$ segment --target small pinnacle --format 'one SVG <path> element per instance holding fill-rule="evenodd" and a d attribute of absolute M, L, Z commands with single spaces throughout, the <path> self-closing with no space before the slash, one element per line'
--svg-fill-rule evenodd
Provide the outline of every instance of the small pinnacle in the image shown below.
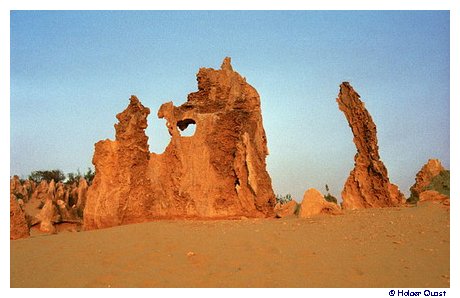
<path fill-rule="evenodd" d="M 355 93 L 359 98 L 360 96 L 354 89 L 349 82 L 345 81 L 340 85 L 340 93 L 346 92 L 345 91 L 345 90 L 349 93 Z"/>
<path fill-rule="evenodd" d="M 221 66 L 221 70 L 228 70 L 233 71 L 233 69 L 231 65 L 231 58 L 229 57 L 225 57 Z"/>
<path fill-rule="evenodd" d="M 139 101 L 139 100 L 135 95 L 131 95 L 130 99 L 130 103 L 138 103 Z"/>

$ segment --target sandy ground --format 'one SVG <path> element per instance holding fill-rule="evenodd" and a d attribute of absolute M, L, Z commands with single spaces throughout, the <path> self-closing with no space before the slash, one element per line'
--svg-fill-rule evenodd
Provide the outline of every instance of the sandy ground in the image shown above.
<path fill-rule="evenodd" d="M 448 209 L 432 203 L 416 207 L 392 208 L 350 211 L 340 216 L 320 216 L 310 219 L 261 219 L 206 221 L 160 221 L 85 232 L 66 232 L 55 235 L 35 235 L 27 239 L 11 241 L 11 287 L 387 287 L 450 287 L 450 281 L 450 217 Z"/>

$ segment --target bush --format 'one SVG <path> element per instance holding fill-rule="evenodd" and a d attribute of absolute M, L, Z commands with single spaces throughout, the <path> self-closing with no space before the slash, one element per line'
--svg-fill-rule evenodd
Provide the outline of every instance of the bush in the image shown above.
<path fill-rule="evenodd" d="M 38 171 L 32 171 L 28 178 L 31 180 L 36 181 L 34 182 L 39 183 L 43 180 L 47 180 L 45 181 L 49 182 L 53 180 L 57 183 L 62 181 L 66 178 L 64 173 L 60 170 L 59 169 L 55 169 L 55 170 L 48 171 L 50 170 Z"/>
<path fill-rule="evenodd" d="M 334 196 L 329 193 L 328 194 L 324 196 L 325 200 L 329 202 L 331 202 L 337 204 L 337 200 Z"/>
<path fill-rule="evenodd" d="M 420 197 L 416 196 L 412 191 L 410 196 L 406 201 L 406 203 L 411 204 L 416 204 L 418 202 L 419 198 Z"/>
<path fill-rule="evenodd" d="M 276 197 L 276 203 L 284 204 L 290 201 L 292 201 L 292 198 L 291 194 L 288 194 L 284 196 L 277 194 Z"/>
<path fill-rule="evenodd" d="M 324 195 L 325 200 L 329 202 L 331 202 L 337 204 L 338 204 L 336 197 L 335 197 L 329 193 L 329 188 L 327 183 L 325 186 L 326 192 L 327 190 L 327 195 Z"/>
<path fill-rule="evenodd" d="M 87 169 L 89 170 L 85 173 L 84 178 L 87 180 L 88 184 L 91 184 L 93 179 L 94 179 L 95 175 L 95 171 L 94 171 L 90 168 Z"/>
<path fill-rule="evenodd" d="M 295 215 L 298 216 L 300 212 L 301 206 L 301 204 L 297 203 L 296 206 L 296 208 L 294 212 Z"/>
<path fill-rule="evenodd" d="M 52 179 L 57 183 L 65 180 L 65 184 L 71 185 L 76 182 L 78 184 L 79 180 L 83 177 L 87 180 L 88 184 L 91 184 L 92 180 L 94 179 L 95 173 L 90 167 L 87 171 L 83 176 L 78 169 L 76 173 L 68 173 L 67 176 L 60 170 L 56 169 L 57 170 L 49 170 L 33 171 L 28 177 L 28 179 L 33 181 L 39 184 L 42 180 L 46 180 L 49 183 Z"/>
<path fill-rule="evenodd" d="M 78 169 L 77 173 L 68 173 L 67 175 L 67 179 L 65 183 L 69 185 L 76 183 L 78 184 L 79 181 L 82 176 L 79 170 Z"/>
<path fill-rule="evenodd" d="M 450 197 L 450 172 L 449 170 L 445 170 L 441 172 L 440 173 L 440 174 L 434 177 L 431 182 L 426 188 L 425 190 L 434 190 L 442 194 L 446 195 Z"/>

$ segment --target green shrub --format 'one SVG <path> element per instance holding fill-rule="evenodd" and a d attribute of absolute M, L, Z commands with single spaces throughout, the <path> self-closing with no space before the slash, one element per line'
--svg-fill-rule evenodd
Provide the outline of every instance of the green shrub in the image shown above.
<path fill-rule="evenodd" d="M 284 204 L 290 201 L 292 201 L 292 197 L 291 194 L 288 194 L 284 196 L 282 195 L 277 194 L 276 197 L 276 203 Z"/>
<path fill-rule="evenodd" d="M 45 181 L 49 182 L 53 180 L 57 183 L 64 180 L 66 178 L 64 173 L 60 170 L 58 169 L 54 169 L 56 170 L 51 170 L 35 171 L 31 172 L 31 173 L 28 178 L 31 180 L 36 181 L 34 182 L 39 183 L 43 180 L 47 180 Z"/>
<path fill-rule="evenodd" d="M 325 186 L 326 192 L 327 190 L 327 195 L 324 195 L 325 200 L 329 202 L 331 202 L 337 204 L 338 204 L 336 197 L 335 197 L 329 193 L 329 187 L 327 183 Z"/>
<path fill-rule="evenodd" d="M 79 170 L 77 170 L 77 173 L 68 173 L 67 175 L 67 179 L 65 183 L 69 185 L 76 183 L 78 184 L 79 181 L 82 176 Z"/>
<path fill-rule="evenodd" d="M 442 194 L 446 195 L 450 197 L 450 172 L 449 170 L 445 170 L 441 172 L 440 173 L 440 174 L 434 177 L 431 182 L 424 190 L 434 190 Z"/>
<path fill-rule="evenodd" d="M 337 204 L 337 200 L 334 196 L 329 193 L 326 195 L 324 195 L 325 200 L 329 202 L 331 202 Z"/>
<path fill-rule="evenodd" d="M 412 191 L 410 196 L 406 201 L 406 203 L 411 204 L 416 204 L 418 202 L 419 198 L 420 197 L 416 196 Z"/>
<path fill-rule="evenodd" d="M 294 212 L 295 215 L 298 216 L 300 212 L 301 206 L 301 204 L 297 203 L 296 206 L 296 208 Z"/>
<path fill-rule="evenodd" d="M 94 171 L 90 168 L 88 168 L 88 170 L 84 175 L 84 177 L 87 181 L 89 185 L 91 184 L 93 179 L 94 179 L 95 175 L 95 171 Z"/>
<path fill-rule="evenodd" d="M 83 176 L 79 170 L 75 173 L 68 173 L 67 176 L 59 169 L 52 170 L 48 170 L 34 171 L 28 176 L 28 179 L 34 181 L 38 184 L 43 180 L 45 180 L 49 183 L 52 179 L 57 183 L 65 180 L 65 184 L 71 185 L 76 182 L 78 185 L 79 179 L 84 177 L 90 185 L 95 175 L 95 171 L 94 171 L 89 167 L 87 171 Z"/>

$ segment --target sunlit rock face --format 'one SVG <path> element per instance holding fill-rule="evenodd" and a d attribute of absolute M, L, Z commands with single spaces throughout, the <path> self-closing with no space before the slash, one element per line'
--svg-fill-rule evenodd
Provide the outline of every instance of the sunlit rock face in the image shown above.
<path fill-rule="evenodd" d="M 357 153 L 354 158 L 355 164 L 354 168 L 351 172 L 344 186 L 342 193 L 343 202 L 341 206 L 345 209 L 353 209 L 398 206 L 404 203 L 405 199 L 398 187 L 390 182 L 388 176 L 386 167 L 380 159 L 378 147 L 376 126 L 359 95 L 347 81 L 340 85 L 340 91 L 337 100 L 340 109 L 345 115 L 354 136 L 353 140 L 357 149 Z"/>
<path fill-rule="evenodd" d="M 158 117 L 166 119 L 166 125 L 172 139 L 163 154 L 150 153 L 145 130 L 150 110 L 142 105 L 138 98 L 131 96 L 129 106 L 117 116 L 119 123 L 115 125 L 116 133 L 116 141 L 106 140 L 96 143 L 93 163 L 97 169 L 93 184 L 88 188 L 86 204 L 84 211 L 84 228 L 88 230 L 165 218 L 213 218 L 262 217 L 272 216 L 275 199 L 265 161 L 268 152 L 265 132 L 263 128 L 259 94 L 246 80 L 233 70 L 229 58 L 225 58 L 220 70 L 201 68 L 197 75 L 198 91 L 188 95 L 187 102 L 177 107 L 171 102 L 163 104 L 158 111 Z M 196 125 L 194 136 L 182 136 L 181 133 L 191 125 Z"/>
<path fill-rule="evenodd" d="M 304 194 L 303 199 L 301 203 L 299 214 L 299 218 L 307 218 L 321 214 L 336 215 L 342 214 L 342 212 L 337 204 L 330 202 L 326 201 L 323 195 L 317 190 L 313 188 L 309 188 Z"/>

